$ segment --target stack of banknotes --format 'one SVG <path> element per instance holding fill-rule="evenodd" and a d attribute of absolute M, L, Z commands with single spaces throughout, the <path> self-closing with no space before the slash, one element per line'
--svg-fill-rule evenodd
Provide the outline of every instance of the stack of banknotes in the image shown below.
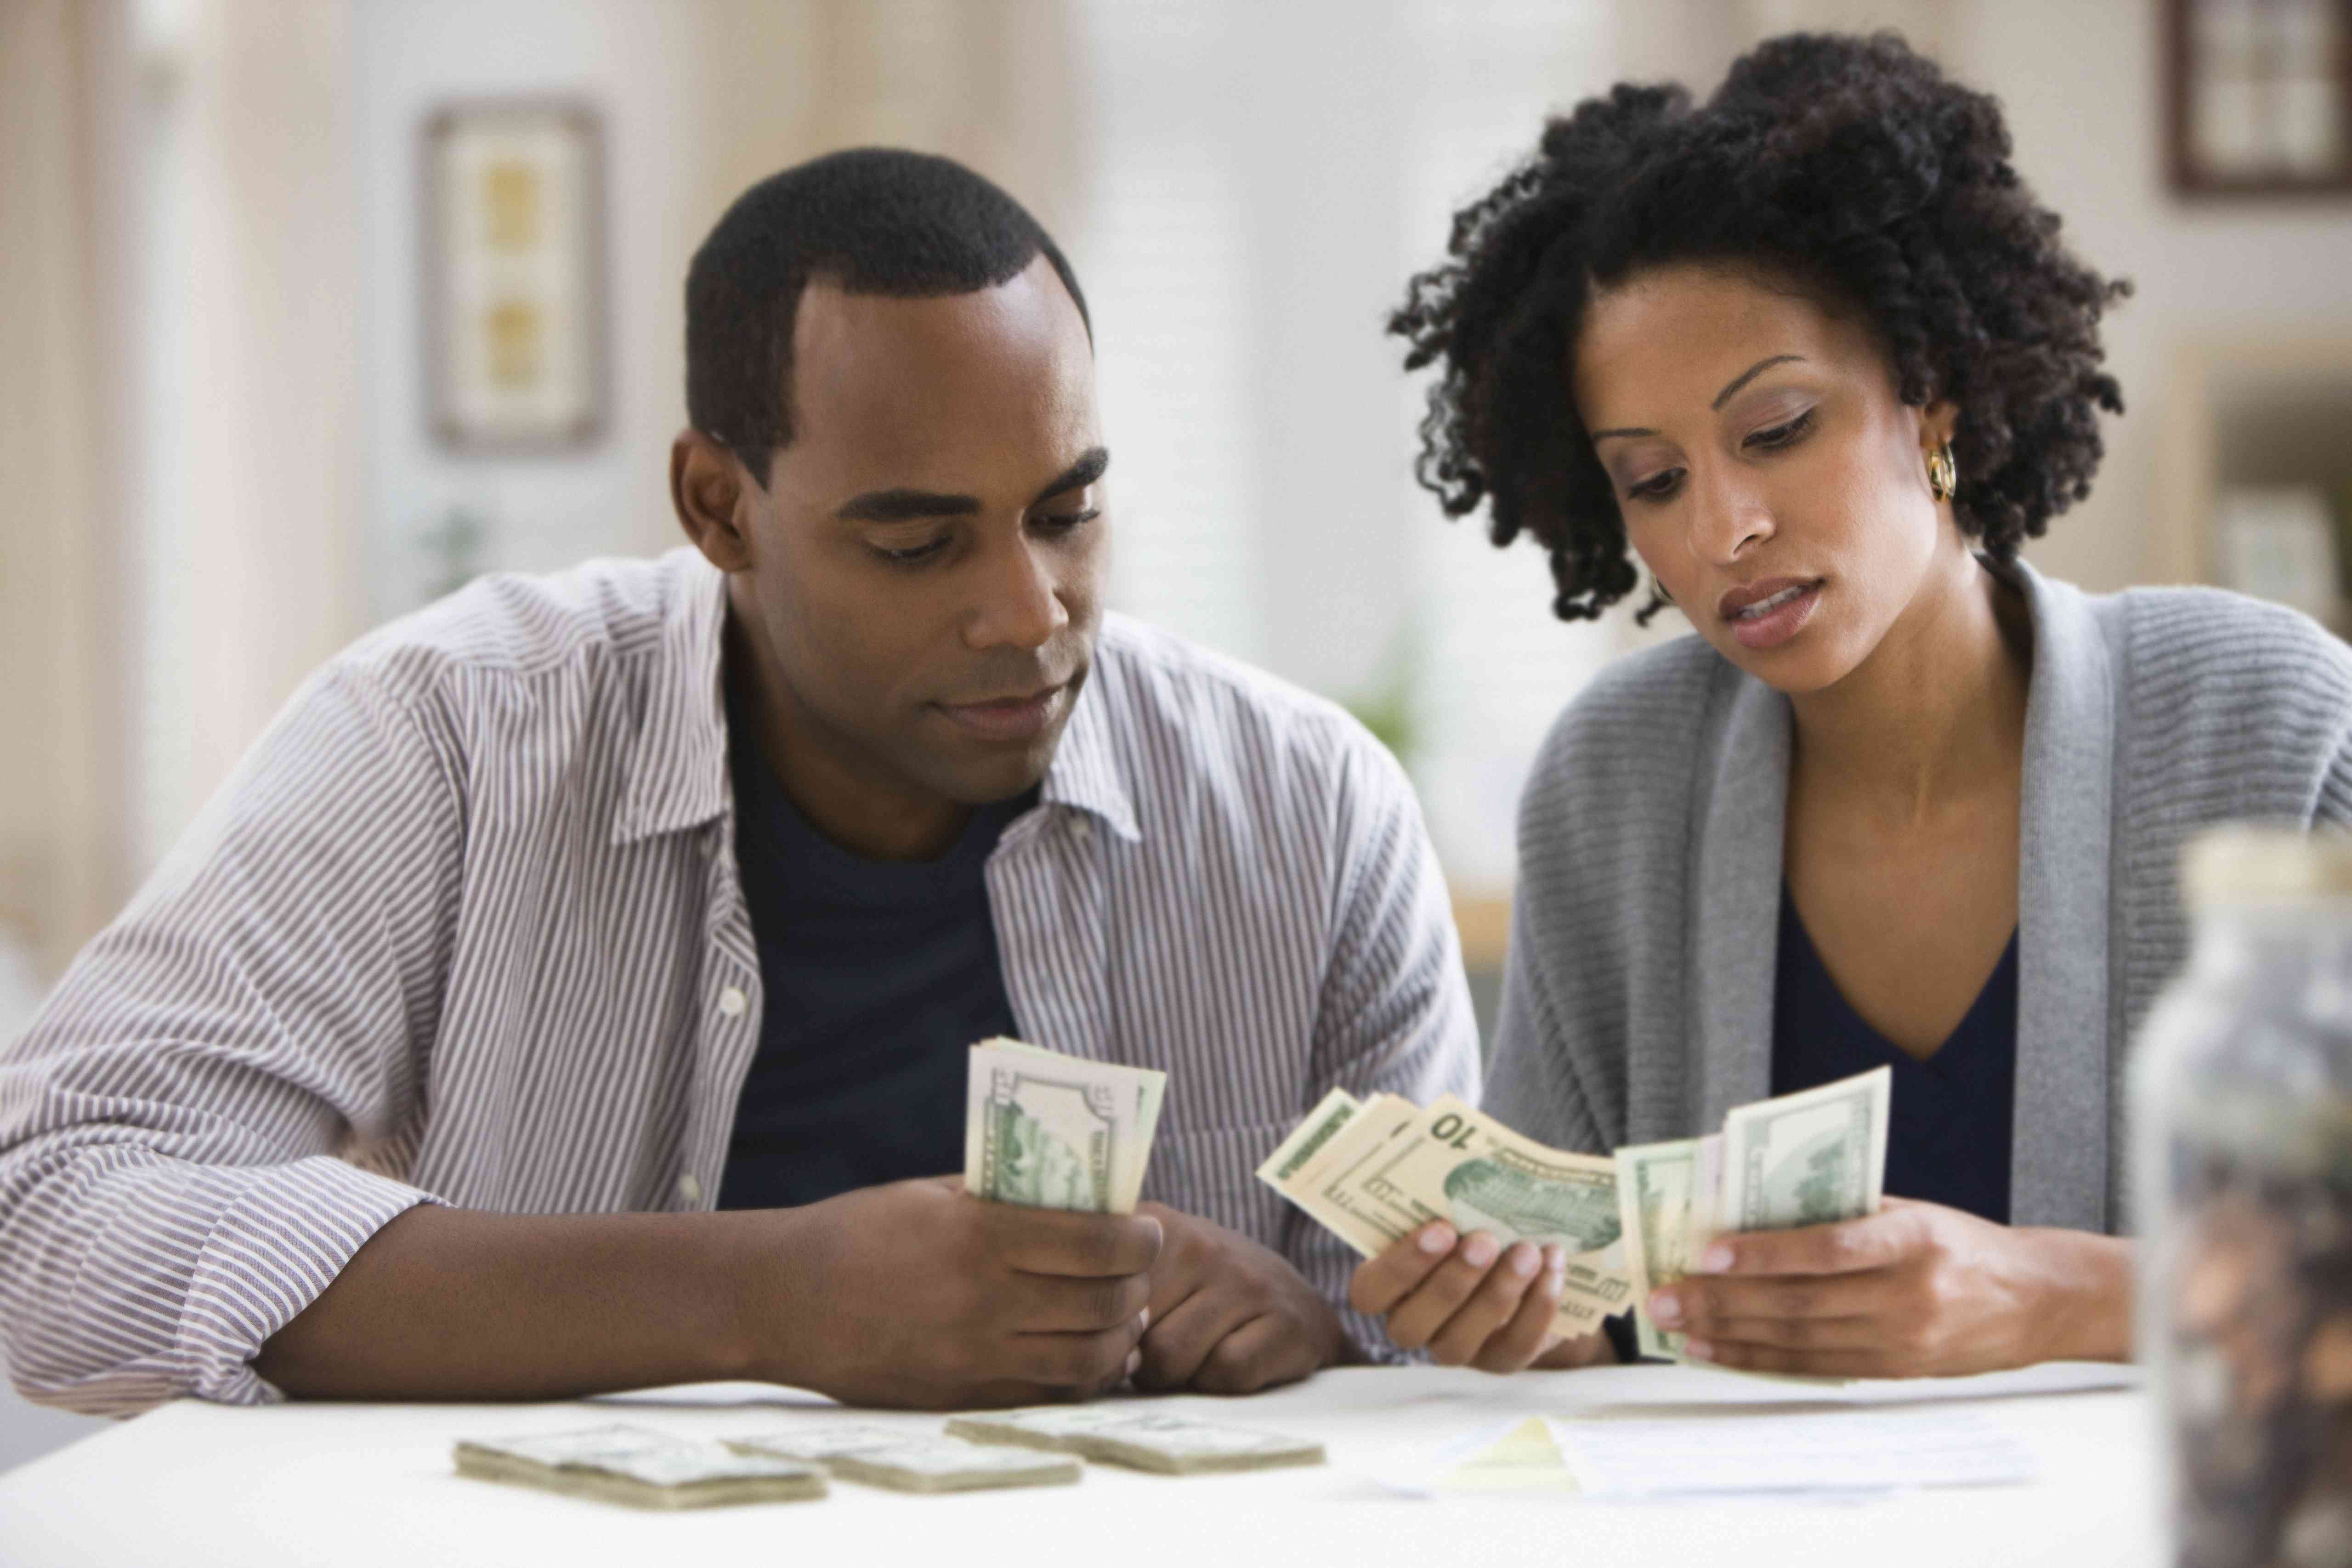
<path fill-rule="evenodd" d="M 984 1199 L 1029 1207 L 1115 1214 L 1132 1214 L 1140 1195 L 1167 1082 L 1165 1072 L 1066 1056 L 1017 1040 L 999 1037 L 971 1046 L 968 1084 L 965 1180 L 967 1189 Z"/>
<path fill-rule="evenodd" d="M 580 1431 L 511 1438 L 459 1441 L 454 1454 L 458 1474 L 650 1509 L 673 1510 L 824 1498 L 827 1494 L 825 1473 L 813 1463 L 778 1456 L 746 1456 L 717 1442 L 683 1437 L 645 1428 L 616 1425 Z"/>
<path fill-rule="evenodd" d="M 1892 1070 L 1882 1068 L 1853 1078 L 1730 1110 L 1721 1132 L 1696 1138 L 1622 1147 L 1613 1154 L 1628 1270 L 1638 1303 L 1655 1287 L 1678 1281 L 1690 1271 L 1709 1240 L 1723 1233 L 1793 1228 L 1839 1221 L 1878 1212 L 1883 1196 Z M 1634 1322 L 1643 1354 L 1680 1360 L 1684 1335 L 1662 1333 L 1641 1310 Z"/>
<path fill-rule="evenodd" d="M 1114 1406 L 1058 1406 L 957 1416 L 946 1423 L 948 1436 L 973 1442 L 1062 1454 L 1163 1474 L 1200 1474 L 1324 1464 L 1326 1457 L 1322 1445 L 1261 1430 Z"/>
<path fill-rule="evenodd" d="M 1451 1095 L 1425 1108 L 1390 1093 L 1361 1101 L 1335 1089 L 1276 1147 L 1256 1175 L 1368 1259 L 1433 1219 L 1514 1241 L 1559 1244 L 1567 1254 L 1561 1299 L 1550 1331 L 1556 1338 L 1594 1333 L 1603 1318 L 1641 1303 L 1654 1288 L 1684 1277 L 1713 1237 L 1729 1231 L 1786 1228 L 1860 1217 L 1880 1207 L 1892 1073 L 1885 1070 L 1732 1110 L 1719 1134 L 1618 1149 L 1611 1155 L 1570 1154 L 1533 1142 Z M 1662 1333 L 1638 1311 L 1636 1327 L 1644 1353 L 1678 1358 L 1680 1338 Z"/>
<path fill-rule="evenodd" d="M 1082 1468 L 1075 1458 L 982 1445 L 958 1437 L 873 1425 L 842 1424 L 729 1440 L 727 1446 L 740 1454 L 820 1465 L 833 1477 L 884 1489 L 919 1494 L 1076 1483 Z"/>
<path fill-rule="evenodd" d="M 459 1441 L 455 1450 L 459 1474 L 658 1511 L 824 1498 L 829 1477 L 889 1490 L 927 1494 L 1076 1483 L 1087 1460 L 1170 1475 L 1206 1474 L 1325 1463 L 1322 1445 L 1264 1430 L 1121 1406 L 1055 1406 L 957 1416 L 942 1431 L 867 1423 L 829 1423 L 716 1441 L 624 1426 L 512 1438 Z"/>

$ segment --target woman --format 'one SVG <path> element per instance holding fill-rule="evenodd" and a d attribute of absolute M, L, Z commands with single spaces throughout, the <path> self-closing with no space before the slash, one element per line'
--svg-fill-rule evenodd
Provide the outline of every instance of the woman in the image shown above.
<path fill-rule="evenodd" d="M 1455 218 L 1450 260 L 1416 278 L 1391 329 L 1411 342 L 1408 368 L 1437 365 L 1419 474 L 1454 516 L 1490 504 L 1497 545 L 1528 531 L 1549 550 L 1561 617 L 1593 617 L 1636 588 L 1635 559 L 1698 632 L 1612 666 L 1558 720 L 1522 802 L 1518 902 L 1488 1104 L 1545 1143 L 1588 1151 L 1706 1131 L 1733 1105 L 1889 1063 L 1895 1091 L 1885 1212 L 1843 1225 L 1724 1238 L 1649 1307 L 1701 1359 L 1754 1370 L 1852 1375 L 1954 1375 L 2062 1357 L 2127 1356 L 2131 1257 L 2120 1228 L 2118 1078 L 2131 1031 L 2186 952 L 2173 868 L 2181 840 L 2206 822 L 2250 817 L 2339 822 L 2352 817 L 2352 654 L 2304 617 L 2214 591 L 2148 590 L 2095 599 L 2026 568 L 2017 550 L 2088 487 L 2102 451 L 2095 413 L 2123 406 L 2097 340 L 2102 310 L 2127 290 L 2074 260 L 2014 172 L 1998 106 L 1887 37 L 1785 37 L 1744 57 L 1703 108 L 1677 89 L 1622 86 L 1548 126 L 1535 157 Z M 1498 1371 L 1606 1358 L 1601 1336 L 1545 1347 L 1559 1260 L 1434 1224 L 1362 1266 L 1353 1293 L 1403 1347 Z"/>

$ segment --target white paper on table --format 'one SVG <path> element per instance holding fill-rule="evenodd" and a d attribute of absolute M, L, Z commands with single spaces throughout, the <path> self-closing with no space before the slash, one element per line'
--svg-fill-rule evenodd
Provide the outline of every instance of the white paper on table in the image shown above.
<path fill-rule="evenodd" d="M 1540 1416 L 1518 1415 L 1480 1426 L 1435 1446 L 1410 1446 L 1385 1453 L 1363 1471 L 1367 1479 L 1385 1489 L 1412 1497 L 1433 1498 L 1457 1492 L 1499 1493 L 1515 1491 L 1572 1496 L 1579 1487 L 1557 1451 L 1557 1439 L 1549 1441 L 1550 1454 L 1525 1441 L 1529 1427 L 1548 1432 L 1554 1424 Z"/>
<path fill-rule="evenodd" d="M 1829 1397 L 1844 1402 L 1882 1405 L 1908 1405 L 1953 1400 L 1977 1400 L 2129 1390 L 2145 1386 L 2144 1369 L 2131 1363 L 2053 1362 L 2003 1371 L 1955 1377 L 1867 1380 L 1850 1384 Z"/>
<path fill-rule="evenodd" d="M 2004 1371 L 1959 1376 L 1830 1381 L 1750 1375 L 1696 1363 L 1672 1368 L 1655 1364 L 1593 1367 L 1576 1373 L 1577 1406 L 1583 1411 L 1621 1410 L 1626 1416 L 1682 1415 L 1704 1409 L 1731 1415 L 1745 1409 L 1761 1413 L 1790 1406 L 1822 1409 L 1859 1406 L 1907 1407 L 2134 1389 L 2145 1385 L 2144 1370 L 2128 1363 L 2055 1362 Z"/>
<path fill-rule="evenodd" d="M 2030 1450 L 1979 1412 L 1945 1408 L 1891 1411 L 1848 1410 L 1712 1417 L 1551 1420 L 1550 1430 L 1587 1497 L 1660 1496 L 1664 1494 L 1874 1490 L 1927 1487 L 2015 1484 L 2037 1479 L 2040 1466 Z"/>

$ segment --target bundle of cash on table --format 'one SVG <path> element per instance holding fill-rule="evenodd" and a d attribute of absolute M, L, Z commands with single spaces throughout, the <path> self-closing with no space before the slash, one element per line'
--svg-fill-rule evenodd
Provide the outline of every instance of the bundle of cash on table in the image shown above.
<path fill-rule="evenodd" d="M 1129 1405 L 1048 1406 L 955 1416 L 946 1423 L 946 1436 L 977 1444 L 1003 1445 L 1016 1450 L 1040 1450 L 1162 1474 L 1186 1475 L 1320 1465 L 1327 1461 L 1323 1445 L 1255 1428 L 1198 1420 L 1161 1411 L 1139 1412 Z"/>
<path fill-rule="evenodd" d="M 1323 1464 L 1322 1445 L 1265 1431 L 1118 1404 L 991 1412 L 954 1417 L 941 1428 L 831 1422 L 715 1440 L 620 1425 L 572 1432 L 458 1442 L 455 1468 L 466 1476 L 659 1511 L 824 1498 L 828 1477 L 902 1493 L 941 1493 L 1076 1483 L 1085 1459 L 1170 1475 L 1189 1475 Z"/>
<path fill-rule="evenodd" d="M 1368 1259 L 1432 1220 L 1444 1220 L 1463 1233 L 1485 1229 L 1503 1242 L 1559 1243 L 1568 1255 L 1561 1300 L 1551 1329 L 1557 1337 L 1593 1333 L 1605 1316 L 1633 1307 L 1643 1353 L 1680 1360 L 1681 1335 L 1661 1333 L 1639 1308 L 1654 1288 L 1684 1278 L 1709 1239 L 1727 1232 L 1792 1228 L 1876 1213 L 1882 1194 L 1892 1072 L 1883 1068 L 1850 1079 L 1730 1110 L 1719 1134 L 1620 1148 L 1608 1156 L 1570 1154 L 1532 1142 L 1451 1095 L 1425 1108 L 1391 1093 L 1363 1101 L 1335 1088 L 1270 1155 L 1256 1175 Z"/>
<path fill-rule="evenodd" d="M 1076 1483 L 1082 1468 L 1075 1458 L 982 1445 L 948 1433 L 928 1433 L 871 1424 L 837 1424 L 726 1440 L 729 1448 L 741 1455 L 819 1465 L 834 1477 L 893 1490 L 929 1493 Z"/>
<path fill-rule="evenodd" d="M 614 1425 L 584 1430 L 499 1439 L 464 1440 L 456 1445 L 455 1464 L 459 1475 L 653 1509 L 672 1510 L 817 1499 L 826 1496 L 825 1471 L 811 1462 L 780 1456 L 742 1454 L 719 1442 L 685 1437 L 640 1427 Z"/>

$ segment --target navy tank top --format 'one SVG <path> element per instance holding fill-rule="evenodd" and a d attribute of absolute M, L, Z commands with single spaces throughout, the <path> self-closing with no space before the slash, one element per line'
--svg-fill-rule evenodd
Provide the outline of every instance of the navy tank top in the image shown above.
<path fill-rule="evenodd" d="M 1790 1093 L 1886 1065 L 1893 1070 L 1893 1087 L 1885 1190 L 1891 1195 L 1943 1204 L 2001 1224 L 2009 1221 L 2018 1013 L 2018 937 L 2013 932 L 1994 970 L 1969 1010 L 1941 1047 L 1923 1062 L 1887 1040 L 1853 1010 L 1822 963 L 1785 887 L 1781 902 L 1773 1021 L 1772 1093 Z"/>

